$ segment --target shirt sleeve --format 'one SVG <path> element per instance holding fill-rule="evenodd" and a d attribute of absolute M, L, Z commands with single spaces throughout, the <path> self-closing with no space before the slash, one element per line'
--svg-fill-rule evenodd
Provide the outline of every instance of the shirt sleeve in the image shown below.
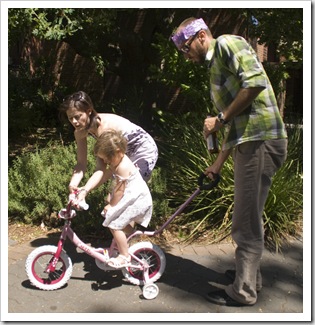
<path fill-rule="evenodd" d="M 266 74 L 262 65 L 259 61 L 256 53 L 251 46 L 247 43 L 245 39 L 239 36 L 228 35 L 218 39 L 218 49 L 222 58 L 224 61 L 224 63 L 230 70 L 240 81 L 240 88 L 247 88 L 260 87 L 267 88 Z"/>

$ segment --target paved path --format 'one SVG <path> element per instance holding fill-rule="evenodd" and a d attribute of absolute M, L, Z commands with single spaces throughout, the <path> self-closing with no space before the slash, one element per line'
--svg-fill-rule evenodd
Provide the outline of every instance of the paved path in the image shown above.
<path fill-rule="evenodd" d="M 167 262 L 165 272 L 157 284 L 160 291 L 159 295 L 153 300 L 145 300 L 142 295 L 141 287 L 130 284 L 123 277 L 121 271 L 105 272 L 97 268 L 93 259 L 74 247 L 72 243 L 67 242 L 65 248 L 73 263 L 73 270 L 71 278 L 66 286 L 56 291 L 42 291 L 33 287 L 27 278 L 24 268 L 26 256 L 36 247 L 49 244 L 55 245 L 58 239 L 45 237 L 20 245 L 9 240 L 8 263 L 8 298 L 7 315 L 2 315 L 1 320 L 59 320 L 86 321 L 97 320 L 101 321 L 122 320 L 168 321 L 173 320 L 194 321 L 235 320 L 302 320 L 309 316 L 303 313 L 303 269 L 303 242 L 295 241 L 279 255 L 265 250 L 261 266 L 263 277 L 263 287 L 256 305 L 249 307 L 228 307 L 215 305 L 205 300 L 204 295 L 215 287 L 223 287 L 231 282 L 223 274 L 227 268 L 233 268 L 234 247 L 232 243 L 205 246 L 191 245 L 187 246 L 177 245 L 164 249 Z"/>

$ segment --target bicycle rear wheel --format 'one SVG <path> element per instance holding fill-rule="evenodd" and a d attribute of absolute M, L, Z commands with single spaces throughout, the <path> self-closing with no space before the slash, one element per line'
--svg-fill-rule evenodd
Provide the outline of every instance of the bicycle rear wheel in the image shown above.
<path fill-rule="evenodd" d="M 139 242 L 129 248 L 129 253 L 134 255 L 142 261 L 147 263 L 149 266 L 148 272 L 148 276 L 149 280 L 145 281 L 144 271 L 139 269 L 132 266 L 122 269 L 122 272 L 125 278 L 131 283 L 137 285 L 144 285 L 150 283 L 156 282 L 160 278 L 164 272 L 166 264 L 166 259 L 164 253 L 160 247 L 150 242 Z M 139 262 L 133 258 L 132 258 L 131 262 L 133 266 L 139 265 Z"/>

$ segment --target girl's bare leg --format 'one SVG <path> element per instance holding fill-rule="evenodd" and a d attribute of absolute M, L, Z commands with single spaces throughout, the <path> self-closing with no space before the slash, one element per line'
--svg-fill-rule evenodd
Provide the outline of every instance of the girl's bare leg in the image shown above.
<path fill-rule="evenodd" d="M 117 244 L 118 248 L 120 254 L 126 257 L 129 257 L 127 240 L 126 236 L 123 230 L 110 229 L 111 232 Z"/>

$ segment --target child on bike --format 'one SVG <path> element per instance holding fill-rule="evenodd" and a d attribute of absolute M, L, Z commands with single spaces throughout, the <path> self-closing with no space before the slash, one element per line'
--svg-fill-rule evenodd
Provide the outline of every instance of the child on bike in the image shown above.
<path fill-rule="evenodd" d="M 104 219 L 103 226 L 109 228 L 118 246 L 119 254 L 116 258 L 112 258 L 108 261 L 108 265 L 115 268 L 122 268 L 130 265 L 131 258 L 129 255 L 126 234 L 132 232 L 133 229 L 130 223 L 135 222 L 147 228 L 152 215 L 152 198 L 148 187 L 146 183 L 143 179 L 138 169 L 128 157 L 126 154 L 127 142 L 120 130 L 108 129 L 98 137 L 94 147 L 94 154 L 104 161 L 114 180 L 111 193 L 107 199 L 108 204 L 104 208 L 103 213 Z"/>

